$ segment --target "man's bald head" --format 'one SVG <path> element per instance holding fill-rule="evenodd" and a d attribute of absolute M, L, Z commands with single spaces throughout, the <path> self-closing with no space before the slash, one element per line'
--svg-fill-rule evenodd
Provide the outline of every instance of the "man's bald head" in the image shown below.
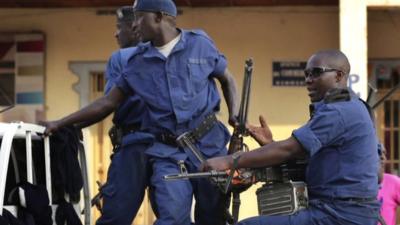
<path fill-rule="evenodd" d="M 348 59 L 344 53 L 338 50 L 323 50 L 315 53 L 312 57 L 318 57 L 327 67 L 339 70 L 343 72 L 347 76 L 349 75 L 350 71 L 350 64 L 348 60 Z"/>
<path fill-rule="evenodd" d="M 341 51 L 337 50 L 323 50 L 317 52 L 310 57 L 307 63 L 305 71 L 306 79 L 306 84 L 309 95 L 312 102 L 317 102 L 324 98 L 325 94 L 331 89 L 339 88 L 342 89 L 347 88 L 348 77 L 350 70 L 350 66 L 349 62 L 347 58 Z"/>

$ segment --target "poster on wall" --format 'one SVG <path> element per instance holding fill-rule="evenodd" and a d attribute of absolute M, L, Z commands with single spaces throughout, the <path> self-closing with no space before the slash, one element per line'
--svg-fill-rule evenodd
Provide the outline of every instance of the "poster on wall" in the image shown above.
<path fill-rule="evenodd" d="M 305 86 L 304 71 L 304 70 L 306 66 L 306 62 L 296 61 L 274 61 L 272 66 L 273 70 L 273 86 Z"/>
<path fill-rule="evenodd" d="M 40 120 L 44 119 L 44 68 L 45 38 L 43 33 L 0 33 L 0 122 L 24 121 L 23 122 L 35 123 Z"/>

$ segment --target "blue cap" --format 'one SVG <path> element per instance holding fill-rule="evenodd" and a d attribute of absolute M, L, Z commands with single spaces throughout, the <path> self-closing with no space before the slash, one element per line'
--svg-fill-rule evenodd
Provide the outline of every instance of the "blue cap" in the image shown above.
<path fill-rule="evenodd" d="M 173 1 L 171 0 L 135 0 L 134 5 L 133 4 L 134 11 L 139 11 L 158 12 L 162 12 L 174 17 L 178 16 L 177 15 L 177 10 L 175 5 Z"/>

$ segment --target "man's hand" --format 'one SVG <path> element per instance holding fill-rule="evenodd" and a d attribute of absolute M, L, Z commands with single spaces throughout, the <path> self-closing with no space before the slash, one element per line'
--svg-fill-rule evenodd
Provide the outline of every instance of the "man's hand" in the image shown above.
<path fill-rule="evenodd" d="M 208 171 L 214 170 L 219 171 L 224 171 L 230 169 L 232 169 L 231 168 L 233 164 L 233 160 L 231 156 L 230 155 L 226 155 L 228 156 L 217 157 L 206 160 L 206 162 L 201 165 L 200 170 L 205 172 Z"/>
<path fill-rule="evenodd" d="M 59 121 L 57 120 L 55 121 L 40 121 L 39 124 L 46 127 L 45 132 L 44 130 L 44 134 L 45 136 L 49 136 L 51 135 L 55 132 L 60 129 Z"/>
<path fill-rule="evenodd" d="M 239 123 L 238 122 L 237 116 L 229 116 L 228 122 L 230 126 L 231 125 L 234 129 L 237 125 L 238 126 Z"/>
<path fill-rule="evenodd" d="M 271 131 L 266 122 L 264 117 L 261 114 L 259 117 L 260 125 L 262 126 L 258 127 L 249 124 L 248 123 L 247 128 L 250 134 L 260 145 L 261 146 L 269 144 L 273 142 L 273 136 Z"/>

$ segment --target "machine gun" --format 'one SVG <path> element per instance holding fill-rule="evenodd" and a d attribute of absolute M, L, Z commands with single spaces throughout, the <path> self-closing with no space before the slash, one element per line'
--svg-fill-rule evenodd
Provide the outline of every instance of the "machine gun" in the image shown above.
<path fill-rule="evenodd" d="M 228 155 L 234 154 L 237 152 L 244 152 L 249 150 L 247 145 L 243 142 L 243 138 L 248 135 L 246 127 L 248 111 L 250 95 L 251 85 L 251 80 L 253 68 L 253 61 L 250 57 L 250 59 L 246 60 L 245 65 L 244 78 L 243 82 L 241 99 L 238 117 L 237 120 L 238 124 L 235 126 L 230 142 L 228 150 Z M 225 192 L 229 197 L 232 192 L 232 214 L 235 224 L 238 220 L 239 212 L 241 202 L 240 197 L 240 193 L 248 189 L 249 185 L 243 185 L 243 184 L 231 186 L 232 180 L 234 176 L 235 170 L 231 170 L 227 180 L 225 188 Z"/>
<path fill-rule="evenodd" d="M 256 192 L 259 215 L 264 215 L 268 216 L 275 215 L 287 215 L 292 214 L 308 206 L 308 196 L 307 187 L 304 181 L 304 173 L 307 163 L 305 160 L 297 159 L 277 166 L 242 170 L 235 174 L 232 180 L 233 186 L 238 185 L 246 185 L 260 182 L 264 183 Z M 180 174 L 164 176 L 164 179 L 169 180 L 184 179 L 207 178 L 212 178 L 214 182 L 224 185 L 228 182 L 228 172 L 224 171 L 210 171 L 208 172 L 193 173 L 181 172 Z"/>

